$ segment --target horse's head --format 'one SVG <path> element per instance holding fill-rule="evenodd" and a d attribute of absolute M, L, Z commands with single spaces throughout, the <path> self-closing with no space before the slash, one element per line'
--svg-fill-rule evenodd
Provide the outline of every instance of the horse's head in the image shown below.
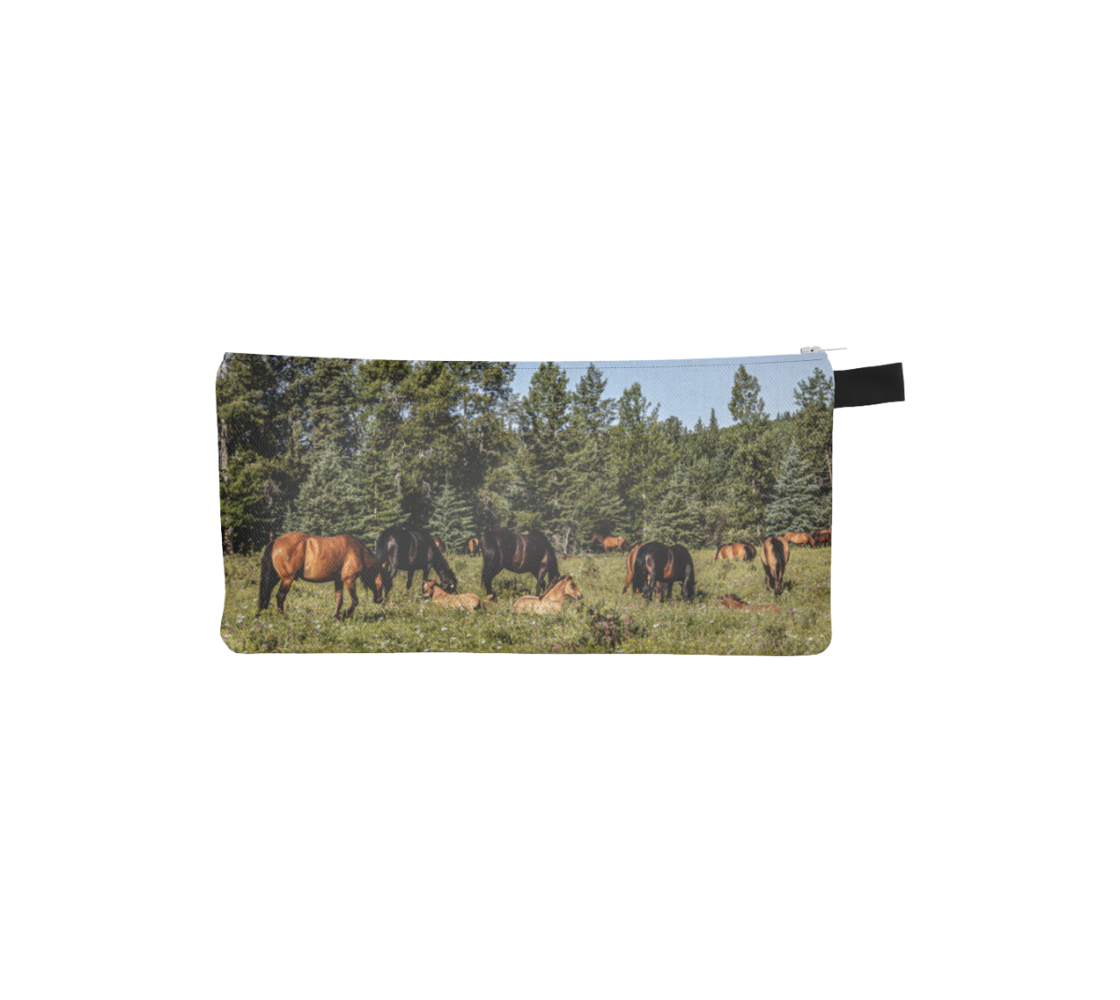
<path fill-rule="evenodd" d="M 562 592 L 565 597 L 570 597 L 577 600 L 582 600 L 582 593 L 570 575 L 566 575 L 564 583 L 564 588 Z"/>
<path fill-rule="evenodd" d="M 430 600 L 434 595 L 436 585 L 435 585 L 434 581 L 426 581 L 428 580 L 422 582 L 422 600 Z"/>

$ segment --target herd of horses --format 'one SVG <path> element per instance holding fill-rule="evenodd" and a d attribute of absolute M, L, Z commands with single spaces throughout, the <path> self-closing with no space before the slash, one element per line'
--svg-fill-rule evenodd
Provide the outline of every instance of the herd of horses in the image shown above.
<path fill-rule="evenodd" d="M 423 600 L 475 611 L 485 602 L 475 594 L 458 594 L 458 581 L 447 560 L 445 543 L 425 530 L 393 526 L 380 533 L 373 553 L 355 536 L 344 533 L 326 538 L 293 531 L 270 541 L 262 554 L 258 614 L 269 606 L 274 589 L 278 609 L 282 614 L 288 593 L 296 580 L 335 584 L 335 619 L 349 619 L 358 605 L 357 582 L 373 592 L 375 604 L 386 600 L 399 573 L 406 573 L 405 589 L 410 589 L 416 572 L 423 574 Z M 516 599 L 513 611 L 547 614 L 560 612 L 566 599 L 583 598 L 571 575 L 561 575 L 553 546 L 542 532 L 496 528 L 468 541 L 468 552 L 483 558 L 482 585 L 488 602 L 497 601 L 492 582 L 501 571 L 535 576 L 536 595 Z M 696 596 L 695 567 L 687 547 L 653 541 L 627 547 L 625 538 L 597 533 L 591 537 L 609 551 L 626 553 L 626 572 L 622 592 L 639 593 L 649 602 L 656 593 L 662 603 L 671 597 L 674 584 L 680 583 L 682 597 L 689 602 Z M 780 596 L 791 545 L 831 545 L 831 531 L 826 530 L 813 533 L 789 533 L 763 539 L 760 558 L 768 587 Z M 752 561 L 759 551 L 749 542 L 717 545 L 715 560 Z M 732 594 L 718 599 L 728 608 L 777 611 L 777 605 L 747 605 Z M 350 594 L 350 606 L 342 612 L 344 592 Z M 439 585 L 427 579 L 433 570 L 439 578 Z"/>

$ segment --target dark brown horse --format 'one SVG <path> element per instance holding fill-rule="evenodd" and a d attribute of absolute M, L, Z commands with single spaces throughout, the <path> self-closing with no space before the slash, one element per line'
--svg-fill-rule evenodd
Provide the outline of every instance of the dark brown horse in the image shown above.
<path fill-rule="evenodd" d="M 498 528 L 484 532 L 481 539 L 483 560 L 482 583 L 488 597 L 493 597 L 492 580 L 503 569 L 518 573 L 533 573 L 537 579 L 537 597 L 542 594 L 546 586 L 555 582 L 560 576 L 555 552 L 545 535 L 537 530 L 521 534 L 510 529 Z"/>
<path fill-rule="evenodd" d="M 621 554 L 627 552 L 627 543 L 625 538 L 621 536 L 609 536 L 605 535 L 601 532 L 596 531 L 591 536 L 590 541 L 593 543 L 598 542 L 603 546 L 604 552 L 617 551 Z"/>
<path fill-rule="evenodd" d="M 681 582 L 682 596 L 689 601 L 695 596 L 695 574 L 692 557 L 683 545 L 667 546 L 658 542 L 647 542 L 640 547 L 635 558 L 633 581 L 635 589 L 640 589 L 647 601 L 652 600 L 653 593 L 657 589 L 662 603 L 671 596 L 674 582 Z"/>
<path fill-rule="evenodd" d="M 754 559 L 756 555 L 756 549 L 748 543 L 734 543 L 718 546 L 715 557 L 716 560 L 727 560 L 750 561 Z"/>
<path fill-rule="evenodd" d="M 784 537 L 770 536 L 763 541 L 761 559 L 766 575 L 766 583 L 774 592 L 779 597 L 782 591 L 784 570 L 789 558 L 790 544 Z"/>
<path fill-rule="evenodd" d="M 334 582 L 336 594 L 336 619 L 350 618 L 358 603 L 356 584 L 359 578 L 366 587 L 374 592 L 374 603 L 380 603 L 388 588 L 384 574 L 385 567 L 358 539 L 348 534 L 323 537 L 294 532 L 283 535 L 267 544 L 262 557 L 258 613 L 269 606 L 272 592 L 278 583 L 277 608 L 283 613 L 286 596 L 295 580 L 300 579 L 313 583 Z M 351 597 L 350 607 L 342 615 L 341 608 L 344 587 Z"/>
<path fill-rule="evenodd" d="M 831 529 L 824 529 L 814 533 L 813 537 L 814 541 L 818 547 L 826 545 L 831 546 Z"/>
<path fill-rule="evenodd" d="M 386 593 L 398 572 L 407 571 L 406 589 L 410 589 L 414 573 L 418 571 L 422 572 L 422 579 L 427 580 L 429 572 L 433 569 L 439 574 L 441 584 L 446 591 L 453 592 L 457 589 L 457 579 L 432 536 L 422 529 L 408 529 L 397 525 L 385 530 L 379 535 L 376 548 L 378 560 L 387 566 Z"/>
<path fill-rule="evenodd" d="M 812 548 L 815 548 L 815 543 L 812 535 L 802 532 L 797 533 L 793 532 L 788 532 L 784 537 L 785 541 L 791 544 L 802 545 L 807 545 Z"/>
<path fill-rule="evenodd" d="M 478 537 L 473 537 L 468 540 L 467 546 L 469 555 L 472 556 L 481 556 L 481 543 Z"/>

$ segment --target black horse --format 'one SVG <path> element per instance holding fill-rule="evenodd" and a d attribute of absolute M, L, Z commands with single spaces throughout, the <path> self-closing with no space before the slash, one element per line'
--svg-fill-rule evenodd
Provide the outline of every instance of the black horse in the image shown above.
<path fill-rule="evenodd" d="M 407 529 L 398 525 L 384 530 L 378 537 L 376 545 L 377 560 L 387 565 L 387 576 L 385 580 L 386 595 L 396 574 L 402 570 L 407 571 L 406 589 L 410 589 L 415 571 L 421 571 L 423 580 L 427 581 L 429 572 L 434 568 L 439 575 L 442 587 L 449 592 L 456 592 L 457 578 L 439 549 L 432 535 L 423 529 Z"/>
<path fill-rule="evenodd" d="M 640 590 L 647 600 L 651 600 L 656 588 L 663 603 L 670 596 L 674 582 L 681 582 L 682 595 L 687 601 L 695 598 L 695 574 L 692 557 L 683 545 L 668 546 L 658 542 L 647 542 L 640 547 L 635 558 L 633 584 L 634 590 Z"/>
<path fill-rule="evenodd" d="M 482 584 L 488 596 L 493 597 L 492 580 L 503 569 L 518 573 L 534 573 L 537 578 L 537 597 L 560 577 L 556 555 L 552 546 L 545 535 L 539 531 L 532 531 L 522 534 L 509 529 L 497 528 L 484 532 L 481 539 L 483 560 Z"/>

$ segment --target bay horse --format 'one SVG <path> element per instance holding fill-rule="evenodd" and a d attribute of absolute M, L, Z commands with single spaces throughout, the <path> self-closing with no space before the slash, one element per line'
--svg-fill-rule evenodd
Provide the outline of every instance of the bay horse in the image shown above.
<path fill-rule="evenodd" d="M 422 600 L 438 604 L 446 604 L 466 610 L 476 610 L 480 608 L 481 602 L 477 595 L 471 593 L 463 594 L 453 594 L 449 593 L 433 581 L 422 581 Z"/>
<path fill-rule="evenodd" d="M 659 594 L 662 603 L 671 596 L 673 584 L 680 581 L 683 599 L 692 600 L 695 595 L 695 574 L 692 557 L 683 545 L 668 546 L 658 542 L 643 543 L 636 555 L 633 582 L 636 589 L 641 589 L 643 595 L 647 601 L 651 601 L 655 588 Z"/>
<path fill-rule="evenodd" d="M 627 546 L 626 539 L 622 536 L 607 536 L 602 533 L 597 531 L 592 534 L 590 539 L 591 543 L 599 542 L 603 547 L 604 552 L 618 551 L 621 554 L 627 552 Z"/>
<path fill-rule="evenodd" d="M 323 537 L 292 531 L 269 542 L 262 555 L 258 613 L 269 606 L 273 589 L 279 584 L 276 607 L 283 614 L 286 597 L 295 580 L 301 579 L 311 583 L 333 582 L 335 586 L 336 620 L 350 617 L 358 604 L 356 586 L 358 579 L 374 593 L 374 603 L 381 603 L 388 590 L 385 574 L 386 567 L 354 536 L 347 534 Z M 340 611 L 344 589 L 350 593 L 351 604 L 344 614 Z"/>
<path fill-rule="evenodd" d="M 716 560 L 726 560 L 751 561 L 756 557 L 756 548 L 748 543 L 733 543 L 718 546 L 715 557 Z"/>
<path fill-rule="evenodd" d="M 557 614 L 561 612 L 565 600 L 570 597 L 576 600 L 582 600 L 582 593 L 576 585 L 572 576 L 568 574 L 563 576 L 550 586 L 541 597 L 529 596 L 522 596 L 514 602 L 513 609 L 515 613 Z"/>
<path fill-rule="evenodd" d="M 473 557 L 481 555 L 481 543 L 478 537 L 473 537 L 468 540 L 467 546 L 468 554 Z"/>
<path fill-rule="evenodd" d="M 542 595 L 546 585 L 551 586 L 560 576 L 555 551 L 545 535 L 539 531 L 520 533 L 502 527 L 484 532 L 481 539 L 483 560 L 482 584 L 489 598 L 493 597 L 492 580 L 503 569 L 518 573 L 534 573 L 537 579 L 537 596 Z"/>
<path fill-rule="evenodd" d="M 812 535 L 801 532 L 802 533 L 787 532 L 784 537 L 785 541 L 791 544 L 803 545 L 807 545 L 812 548 L 815 548 L 815 543 Z"/>
<path fill-rule="evenodd" d="M 813 537 L 814 541 L 818 547 L 826 545 L 831 546 L 831 529 L 824 529 L 814 533 Z"/>
<path fill-rule="evenodd" d="M 774 592 L 779 597 L 782 591 L 784 570 L 789 558 L 790 544 L 784 537 L 770 536 L 764 540 L 762 547 L 762 555 L 761 559 L 766 575 L 766 583 Z"/>
<path fill-rule="evenodd" d="M 424 529 L 407 529 L 401 526 L 394 526 L 384 530 L 377 539 L 376 550 L 378 560 L 387 565 L 386 594 L 395 576 L 402 571 L 407 571 L 406 589 L 410 589 L 414 573 L 418 571 L 422 572 L 422 579 L 427 580 L 430 570 L 435 569 L 445 590 L 453 593 L 457 588 L 457 579 L 432 536 Z"/>
<path fill-rule="evenodd" d="M 725 595 L 718 598 L 719 603 L 732 610 L 742 610 L 756 612 L 764 611 L 767 612 L 780 612 L 779 606 L 772 604 L 750 604 L 744 602 L 737 597 L 737 595 Z"/>

